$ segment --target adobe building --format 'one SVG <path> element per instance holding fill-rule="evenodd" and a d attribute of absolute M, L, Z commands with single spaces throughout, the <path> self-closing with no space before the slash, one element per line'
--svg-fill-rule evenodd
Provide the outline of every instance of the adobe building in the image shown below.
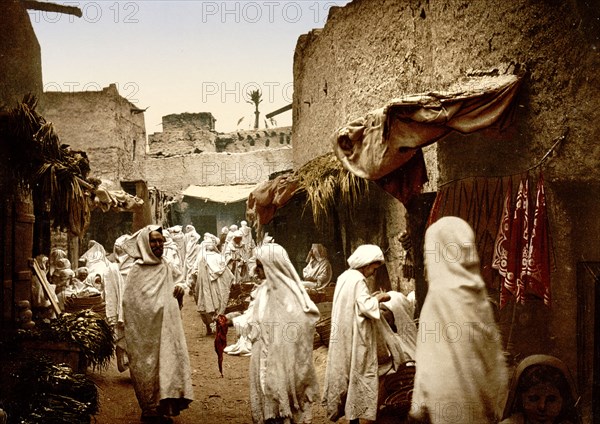
<path fill-rule="evenodd" d="M 73 149 L 86 150 L 92 172 L 91 176 L 102 181 L 107 190 L 119 192 L 123 191 L 132 196 L 136 196 L 144 202 L 130 209 L 116 207 L 103 210 L 99 208 L 92 212 L 91 224 L 81 243 L 81 248 L 75 246 L 77 241 L 68 239 L 62 241 L 71 244 L 68 250 L 84 252 L 89 240 L 95 240 L 102 244 L 110 251 L 115 239 L 122 234 L 134 232 L 145 225 L 155 222 L 151 204 L 157 200 L 150 197 L 160 195 L 147 186 L 143 164 L 146 156 L 146 131 L 143 111 L 119 94 L 116 84 L 111 84 L 99 91 L 58 92 L 48 91 L 44 92 L 39 103 L 39 110 L 47 120 L 53 123 L 63 143 L 67 144 Z M 72 261 L 75 266 L 77 254 L 73 254 Z M 60 243 L 61 239 L 57 237 L 56 242 Z"/>
<path fill-rule="evenodd" d="M 166 115 L 162 119 L 163 131 L 148 136 L 148 153 L 145 163 L 146 173 L 149 183 L 169 193 L 177 194 L 190 185 L 207 186 L 247 185 L 266 180 L 270 174 L 292 168 L 291 127 L 286 127 L 251 130 L 243 130 L 227 133 L 218 133 L 214 129 L 216 119 L 208 112 Z"/>
<path fill-rule="evenodd" d="M 501 3 L 488 0 L 467 3 L 445 0 L 437 2 L 355 0 L 344 7 L 331 9 L 326 25 L 300 37 L 295 50 L 293 122 L 294 164 L 296 168 L 331 150 L 333 132 L 355 119 L 390 104 L 391 100 L 418 93 L 442 92 L 468 74 L 475 75 L 479 72 L 500 75 L 518 70 L 521 78 L 511 123 L 506 130 L 488 129 L 467 135 L 453 132 L 426 148 L 425 154 L 429 185 L 419 197 L 425 218 L 434 200 L 460 188 L 468 192 L 463 202 L 475 205 L 472 187 L 512 176 L 515 186 L 527 169 L 535 179 L 543 171 L 550 231 L 554 252 L 554 270 L 551 274 L 552 305 L 548 308 L 542 301 L 528 300 L 525 305 L 510 304 L 498 311 L 504 345 L 514 362 L 536 352 L 555 355 L 567 363 L 578 382 L 586 422 L 597 422 L 600 416 L 600 360 L 597 354 L 600 343 L 595 331 L 600 315 L 600 221 L 597 216 L 600 204 L 599 135 L 599 42 L 598 5 L 584 1 L 560 3 L 516 1 Z M 374 207 L 376 211 L 391 208 L 395 221 L 387 231 L 401 229 L 411 214 L 406 205 L 392 199 Z M 491 297 L 498 302 L 499 280 L 486 281 Z M 496 237 L 492 224 L 487 237 Z M 479 214 L 484 203 L 473 210 Z M 491 258 L 481 257 L 482 264 Z"/>
<path fill-rule="evenodd" d="M 146 131 L 143 111 L 120 95 L 115 84 L 111 84 L 100 91 L 84 91 L 70 92 L 46 91 L 40 101 L 39 107 L 43 115 L 56 126 L 62 139 L 74 149 L 85 149 L 92 164 L 93 173 L 96 178 L 116 182 L 145 180 L 143 163 L 146 151 Z"/>
<path fill-rule="evenodd" d="M 148 135 L 148 152 L 145 162 L 147 182 L 176 198 L 167 214 L 170 225 L 183 225 L 192 224 L 200 234 L 207 232 L 218 234 L 223 226 L 236 224 L 245 219 L 245 205 L 248 195 L 256 184 L 269 179 L 269 175 L 292 169 L 291 127 L 270 128 L 253 130 L 241 130 L 228 133 L 220 133 L 214 130 L 216 120 L 210 112 L 169 114 L 162 118 L 163 131 Z"/>

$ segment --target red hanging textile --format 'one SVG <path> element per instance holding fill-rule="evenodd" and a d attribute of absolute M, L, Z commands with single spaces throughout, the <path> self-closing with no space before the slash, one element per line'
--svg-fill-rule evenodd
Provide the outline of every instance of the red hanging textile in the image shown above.
<path fill-rule="evenodd" d="M 494 251 L 492 263 L 492 268 L 497 269 L 499 273 L 502 277 L 506 277 L 508 264 L 508 251 L 510 247 L 511 221 L 511 217 L 513 213 L 511 206 L 512 202 L 512 184 L 509 183 L 503 206 L 501 221 L 494 245 Z M 502 283 L 502 292 L 505 292 L 505 285 Z"/>
<path fill-rule="evenodd" d="M 527 273 L 527 263 L 528 251 L 530 240 L 531 231 L 530 229 L 531 210 L 531 205 L 529 197 L 529 179 L 527 175 L 525 178 L 525 185 L 523 195 L 523 222 L 520 251 L 515 251 L 515 253 L 520 260 L 520 271 L 517 278 L 517 299 L 521 304 L 525 304 L 525 277 Z"/>
<path fill-rule="evenodd" d="M 498 281 L 499 277 L 493 271 L 492 264 L 495 242 L 502 213 L 502 207 L 504 199 L 504 188 L 507 184 L 512 184 L 511 177 L 490 178 L 480 177 L 471 177 L 452 182 L 440 188 L 429 215 L 427 226 L 444 216 L 457 216 L 468 222 L 475 232 L 478 252 L 479 253 L 482 276 L 489 291 L 495 293 L 499 286 Z"/>
<path fill-rule="evenodd" d="M 500 307 L 504 307 L 510 298 L 514 297 L 516 302 L 520 303 L 524 303 L 524 289 L 522 279 L 522 264 L 523 252 L 527 249 L 528 241 L 528 220 L 529 216 L 528 185 L 528 179 L 526 175 L 520 182 L 514 211 L 512 221 L 510 224 L 510 235 L 508 241 L 508 247 L 506 255 L 507 262 L 505 275 L 501 286 Z"/>
<path fill-rule="evenodd" d="M 531 235 L 524 260 L 524 273 L 522 277 L 527 293 L 543 299 L 545 305 L 551 306 L 551 291 L 550 276 L 551 264 L 550 257 L 551 245 L 550 241 L 543 175 L 540 173 L 537 185 L 536 194 L 536 202 Z"/>

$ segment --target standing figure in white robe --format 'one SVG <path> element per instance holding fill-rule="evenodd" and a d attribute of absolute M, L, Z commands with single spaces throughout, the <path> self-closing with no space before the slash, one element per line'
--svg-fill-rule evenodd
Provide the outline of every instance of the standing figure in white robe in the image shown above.
<path fill-rule="evenodd" d="M 122 297 L 129 272 L 134 264 L 135 260 L 124 251 L 123 244 L 132 237 L 129 235 L 121 235 L 115 242 L 113 250 L 113 257 L 115 258 L 123 284 L 123 288 L 121 292 L 121 315 L 115 327 L 115 351 L 117 362 L 118 371 L 123 372 L 129 368 L 129 362 L 127 354 L 127 345 L 125 337 L 122 309 Z"/>
<path fill-rule="evenodd" d="M 195 270 L 195 266 L 198 255 L 200 251 L 200 245 L 199 245 L 201 237 L 196 231 L 193 225 L 187 225 L 185 235 L 185 259 L 183 268 L 184 274 L 184 280 L 190 288 L 192 284 L 192 275 Z"/>
<path fill-rule="evenodd" d="M 182 225 L 177 225 L 167 229 L 170 235 L 172 240 L 177 246 L 181 264 L 182 268 L 182 272 L 184 271 L 185 255 L 185 236 L 182 229 Z"/>
<path fill-rule="evenodd" d="M 236 331 L 237 338 L 236 343 L 228 346 L 224 349 L 224 352 L 231 355 L 251 356 L 252 344 L 249 337 L 252 328 L 251 321 L 253 316 L 254 304 L 259 290 L 266 277 L 264 273 L 264 268 L 260 266 L 254 268 L 254 272 L 253 275 L 258 279 L 260 283 L 256 284 L 250 294 L 250 300 L 247 309 L 240 315 L 232 318 L 232 323 Z"/>
<path fill-rule="evenodd" d="M 227 266 L 222 256 L 218 251 L 216 241 L 210 238 L 202 243 L 203 248 L 197 262 L 196 292 L 197 302 L 197 309 L 206 327 L 207 334 L 212 334 L 213 332 L 211 325 L 219 314 L 224 314 L 229 299 L 230 289 L 234 276 Z"/>
<path fill-rule="evenodd" d="M 169 261 L 172 266 L 180 272 L 183 273 L 183 269 L 181 259 L 179 253 L 179 249 L 176 243 L 172 239 L 170 234 L 168 230 L 163 230 L 162 232 L 165 239 L 164 247 L 164 251 L 163 255 L 166 260 Z"/>
<path fill-rule="evenodd" d="M 105 295 L 105 287 L 106 283 L 104 280 L 105 273 L 110 262 L 107 257 L 104 247 L 99 243 L 93 240 L 91 240 L 88 245 L 88 250 L 80 257 L 80 261 L 83 261 L 89 273 L 88 278 L 88 282 L 102 292 L 103 299 Z"/>
<path fill-rule="evenodd" d="M 247 279 L 249 275 L 248 266 L 248 262 L 249 258 L 246 254 L 246 250 L 243 243 L 243 234 L 239 229 L 233 233 L 233 237 L 229 243 L 228 242 L 223 253 L 226 264 L 234 275 L 235 279 L 233 284 L 238 284 Z"/>
<path fill-rule="evenodd" d="M 385 263 L 382 250 L 376 245 L 360 245 L 348 259 L 350 268 L 338 277 L 333 300 L 331 322 L 331 332 L 325 380 L 325 384 L 322 402 L 331 421 L 338 421 L 343 415 L 350 423 L 358 424 L 359 419 L 375 420 L 377 413 L 378 383 L 377 322 L 380 318 L 379 303 L 390 299 L 389 295 L 382 293 L 372 296 L 367 287 L 366 279 L 375 273 L 376 269 Z"/>
<path fill-rule="evenodd" d="M 233 224 L 229 226 L 229 229 L 226 235 L 225 242 L 228 243 L 233 239 L 234 235 L 235 232 L 238 231 L 238 226 L 235 224 Z"/>
<path fill-rule="evenodd" d="M 242 241 L 247 251 L 247 256 L 252 256 L 253 249 L 257 246 L 252 236 L 252 229 L 248 226 L 247 221 L 241 221 L 239 230 L 242 232 L 243 236 Z"/>
<path fill-rule="evenodd" d="M 252 312 L 252 322 L 256 325 L 249 338 L 253 342 L 250 366 L 250 398 L 253 423 L 273 422 L 282 423 L 310 423 L 312 419 L 312 404 L 318 399 L 318 385 L 313 360 L 313 345 L 315 325 L 320 316 L 318 309 L 306 292 L 284 248 L 277 244 L 272 243 L 264 245 L 257 249 L 257 268 L 262 266 L 266 281 L 259 287 Z"/>
<path fill-rule="evenodd" d="M 131 376 L 137 399 L 141 408 L 143 422 L 160 422 L 167 416 L 178 416 L 181 410 L 186 409 L 193 399 L 193 393 L 190 364 L 181 315 L 177 299 L 185 293 L 185 284 L 180 281 L 181 275 L 162 257 L 164 240 L 161 228 L 156 226 L 147 226 L 132 236 L 123 246 L 127 254 L 136 259 L 130 271 L 123 291 L 123 313 Z"/>
<path fill-rule="evenodd" d="M 480 273 L 480 264 L 476 248 L 475 235 L 468 223 L 458 217 L 442 217 L 426 230 L 424 246 L 426 272 L 429 288 L 420 314 L 416 352 L 416 371 L 410 416 L 419 422 L 437 423 L 498 423 L 501 404 L 507 385 L 507 370 L 492 307 L 487 297 L 487 291 Z"/>

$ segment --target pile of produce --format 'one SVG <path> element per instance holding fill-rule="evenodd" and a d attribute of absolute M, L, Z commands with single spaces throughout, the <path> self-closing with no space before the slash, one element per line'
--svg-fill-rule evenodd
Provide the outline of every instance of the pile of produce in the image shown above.
<path fill-rule="evenodd" d="M 69 366 L 55 365 L 49 362 L 35 358 L 25 362 L 12 376 L 17 383 L 11 391 L 10 398 L 5 401 L 10 423 L 31 424 L 89 424 L 93 415 L 97 414 L 99 405 L 98 390 L 94 383 L 84 375 L 74 373 Z"/>
<path fill-rule="evenodd" d="M 113 334 L 112 330 L 104 317 L 90 310 L 84 310 L 76 313 L 64 313 L 58 318 L 46 323 L 41 322 L 32 329 L 19 331 L 19 337 L 23 340 L 56 341 L 70 342 L 80 348 L 84 355 L 89 366 L 100 369 L 108 367 L 115 350 Z"/>

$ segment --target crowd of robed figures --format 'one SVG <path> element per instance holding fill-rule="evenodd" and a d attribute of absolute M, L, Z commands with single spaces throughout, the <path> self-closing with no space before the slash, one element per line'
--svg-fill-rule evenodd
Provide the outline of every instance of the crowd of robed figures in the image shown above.
<path fill-rule="evenodd" d="M 313 403 L 321 402 L 332 422 L 344 417 L 352 423 L 377 420 L 381 379 L 411 360 L 416 366 L 409 421 L 427 423 L 580 423 L 576 391 L 568 369 L 558 358 L 538 354 L 524 359 L 515 370 L 509 387 L 508 369 L 489 299 L 480 272 L 472 228 L 460 218 L 444 217 L 429 227 L 425 236 L 425 263 L 429 289 L 417 323 L 413 320 L 414 303 L 400 292 L 369 292 L 367 281 L 385 261 L 383 253 L 377 245 L 360 245 L 347 260 L 349 268 L 336 279 L 332 308 L 331 329 L 325 378 L 320 388 L 313 361 L 313 336 L 320 312 L 306 291 L 331 283 L 331 268 L 323 270 L 326 250 L 313 244 L 301 279 L 283 247 L 268 238 L 248 249 L 240 228 L 224 228 L 219 238 L 206 232 L 202 240 L 192 227 L 164 230 L 149 225 L 132 236 L 122 236 L 115 244 L 113 259 L 121 277 L 121 304 L 116 306 L 116 320 L 110 313 L 106 286 L 107 316 L 115 325 L 120 370 L 129 366 L 136 395 L 142 411 L 142 421 L 168 422 L 193 400 L 190 365 L 180 312 L 184 292 L 190 289 L 209 334 L 216 316 L 224 314 L 230 286 L 254 275 L 260 283 L 252 292 L 252 300 L 246 312 L 233 319 L 239 338 L 226 352 L 251 355 L 249 372 L 251 413 L 254 423 L 274 422 L 311 423 Z M 319 268 L 323 277 L 307 282 L 310 268 Z M 386 361 L 381 362 L 381 350 L 387 351 Z"/>

